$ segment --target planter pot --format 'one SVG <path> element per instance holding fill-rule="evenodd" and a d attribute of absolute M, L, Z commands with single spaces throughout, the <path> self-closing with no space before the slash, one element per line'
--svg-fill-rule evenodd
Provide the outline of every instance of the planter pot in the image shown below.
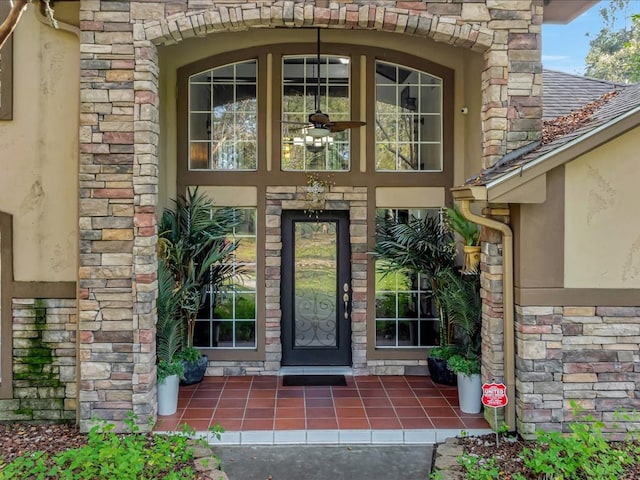
<path fill-rule="evenodd" d="M 176 413 L 177 409 L 179 385 L 179 379 L 178 375 L 170 375 L 161 382 L 158 382 L 157 388 L 158 402 L 158 415 L 172 415 Z"/>
<path fill-rule="evenodd" d="M 202 355 L 196 362 L 191 362 L 183 361 L 184 371 L 184 376 L 180 383 L 182 385 L 189 385 L 198 383 L 202 381 L 204 377 L 208 363 L 208 358 L 206 355 Z"/>
<path fill-rule="evenodd" d="M 480 374 L 473 374 L 470 376 L 461 373 L 457 373 L 457 380 L 459 403 L 461 411 L 465 413 L 475 414 L 480 413 L 482 406 L 482 384 Z"/>
<path fill-rule="evenodd" d="M 457 383 L 457 376 L 448 368 L 446 360 L 429 357 L 427 359 L 429 372 L 433 382 L 444 385 L 455 386 Z"/>
<path fill-rule="evenodd" d="M 463 262 L 463 266 L 462 273 L 475 273 L 477 270 L 480 263 L 481 250 L 481 246 L 468 246 L 464 245 L 463 248 L 464 255 Z"/>

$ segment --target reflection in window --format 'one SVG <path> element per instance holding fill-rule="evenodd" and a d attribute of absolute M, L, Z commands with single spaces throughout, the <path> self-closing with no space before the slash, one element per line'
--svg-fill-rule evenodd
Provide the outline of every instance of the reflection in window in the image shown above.
<path fill-rule="evenodd" d="M 194 346 L 204 348 L 256 348 L 256 272 L 256 209 L 235 209 L 241 220 L 235 229 L 228 241 L 239 241 L 230 264 L 234 269 L 242 272 L 240 276 L 235 278 L 235 283 L 223 292 L 208 289 L 203 307 L 199 311 L 195 326 L 194 341 Z"/>
<path fill-rule="evenodd" d="M 389 63 L 376 61 L 376 118 L 375 135 L 376 171 L 442 171 L 442 81 L 438 78 L 419 71 Z"/>
<path fill-rule="evenodd" d="M 257 60 L 251 60 L 219 67 L 190 76 L 189 83 L 189 167 L 192 170 L 255 170 L 257 166 Z"/>
<path fill-rule="evenodd" d="M 291 56 L 283 58 L 282 110 L 282 170 L 348 171 L 350 166 L 349 153 L 349 131 L 337 132 L 323 138 L 323 143 L 316 148 L 304 146 L 310 141 L 303 127 L 307 123 L 309 115 L 315 112 L 317 108 L 330 116 L 331 121 L 348 120 L 350 116 L 350 65 L 349 58 L 343 57 L 321 56 L 319 67 L 316 56 Z M 318 88 L 318 77 L 320 81 L 320 95 L 316 106 Z"/>
<path fill-rule="evenodd" d="M 376 322 L 376 347 L 424 347 L 438 345 L 439 314 L 433 298 L 429 279 L 413 272 L 405 271 L 383 274 L 387 272 L 383 265 L 384 260 L 377 259 L 376 263 L 375 294 Z M 440 209 L 377 209 L 377 216 L 392 216 L 396 221 L 406 222 L 411 218 L 422 218 L 433 215 L 441 215 Z"/>

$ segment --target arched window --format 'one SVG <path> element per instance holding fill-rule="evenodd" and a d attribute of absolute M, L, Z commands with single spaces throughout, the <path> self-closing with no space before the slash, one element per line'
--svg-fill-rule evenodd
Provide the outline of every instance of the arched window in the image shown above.
<path fill-rule="evenodd" d="M 218 67 L 190 76 L 189 83 L 189 170 L 257 170 L 257 60 L 249 60 Z"/>

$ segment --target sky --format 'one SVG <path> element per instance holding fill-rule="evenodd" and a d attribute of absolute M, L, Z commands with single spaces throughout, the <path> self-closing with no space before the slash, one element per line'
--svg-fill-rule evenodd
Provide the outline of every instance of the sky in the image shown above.
<path fill-rule="evenodd" d="M 584 60 L 589 50 L 590 37 L 586 36 L 587 32 L 594 38 L 603 26 L 602 20 L 599 11 L 608 5 L 609 0 L 602 0 L 567 25 L 557 25 L 543 24 L 542 31 L 542 61 L 544 68 L 580 75 L 584 74 Z M 629 14 L 634 13 L 640 13 L 640 0 L 630 0 L 629 4 L 630 10 Z M 630 20 L 621 18 L 616 26 L 621 28 Z M 573 0 L 560 0 L 564 2 Z"/>

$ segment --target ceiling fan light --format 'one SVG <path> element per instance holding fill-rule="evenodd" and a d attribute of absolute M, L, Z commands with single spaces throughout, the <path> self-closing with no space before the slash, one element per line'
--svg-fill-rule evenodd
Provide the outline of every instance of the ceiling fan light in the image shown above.
<path fill-rule="evenodd" d="M 313 127 L 306 130 L 305 134 L 314 138 L 320 138 L 328 136 L 330 134 L 330 130 L 325 128 L 319 127 Z"/>

